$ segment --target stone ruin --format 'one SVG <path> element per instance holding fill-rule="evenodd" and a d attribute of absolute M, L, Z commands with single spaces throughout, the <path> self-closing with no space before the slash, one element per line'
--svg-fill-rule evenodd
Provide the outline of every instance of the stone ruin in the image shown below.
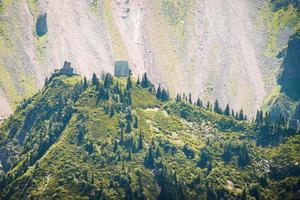
<path fill-rule="evenodd" d="M 114 71 L 114 75 L 118 77 L 128 77 L 130 73 L 130 69 L 129 66 L 128 61 L 117 61 L 115 62 Z"/>
<path fill-rule="evenodd" d="M 63 66 L 61 70 L 60 68 L 60 72 L 61 74 L 72 75 L 74 74 L 74 68 L 71 67 L 71 62 L 67 61 L 65 61 Z"/>

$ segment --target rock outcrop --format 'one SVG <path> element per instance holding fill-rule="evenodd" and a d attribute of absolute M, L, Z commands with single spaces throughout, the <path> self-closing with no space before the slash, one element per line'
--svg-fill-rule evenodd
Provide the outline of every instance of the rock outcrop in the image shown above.
<path fill-rule="evenodd" d="M 47 19 L 47 13 L 42 13 L 38 16 L 36 24 L 36 32 L 39 37 L 43 36 L 44 35 L 48 32 Z"/>

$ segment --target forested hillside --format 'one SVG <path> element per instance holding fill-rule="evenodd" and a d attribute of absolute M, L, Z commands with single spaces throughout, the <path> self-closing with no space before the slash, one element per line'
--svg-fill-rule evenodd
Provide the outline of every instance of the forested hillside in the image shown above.
<path fill-rule="evenodd" d="M 0 125 L 0 160 L 1 164 L 0 199 L 169 199 L 297 199 L 300 195 L 300 134 L 288 128 L 284 117 L 271 121 L 269 114 L 258 111 L 254 121 L 246 120 L 242 111 L 232 112 L 228 104 L 224 109 L 217 103 L 205 103 L 200 100 L 193 102 L 192 95 L 178 94 L 175 100 L 170 99 L 169 92 L 162 87 L 155 88 L 146 75 L 134 81 L 131 76 L 127 78 L 117 78 L 105 73 L 100 77 L 94 74 L 91 81 L 78 75 L 67 76 L 56 72 L 45 82 L 45 86 L 34 96 L 23 101 L 12 115 Z"/>

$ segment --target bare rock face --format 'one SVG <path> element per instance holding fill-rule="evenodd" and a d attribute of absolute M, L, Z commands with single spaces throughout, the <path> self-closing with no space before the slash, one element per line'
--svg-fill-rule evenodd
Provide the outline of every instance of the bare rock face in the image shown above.
<path fill-rule="evenodd" d="M 287 52 L 282 66 L 283 70 L 278 82 L 283 85 L 284 84 L 287 82 L 300 80 L 300 31 L 299 31 L 293 35 L 290 39 L 288 43 Z"/>
<path fill-rule="evenodd" d="M 39 37 L 43 36 L 44 35 L 48 32 L 47 19 L 47 13 L 42 13 L 38 16 L 36 24 L 36 32 Z"/>
<path fill-rule="evenodd" d="M 278 83 L 281 87 L 279 95 L 272 100 L 273 102 L 271 105 L 271 112 L 272 116 L 276 118 L 280 114 L 286 115 L 284 117 L 295 119 L 300 119 L 300 86 L 299 88 L 300 82 L 300 30 L 293 35 L 289 38 L 288 46 L 284 55 L 283 62 L 281 68 L 281 72 L 278 77 Z"/>

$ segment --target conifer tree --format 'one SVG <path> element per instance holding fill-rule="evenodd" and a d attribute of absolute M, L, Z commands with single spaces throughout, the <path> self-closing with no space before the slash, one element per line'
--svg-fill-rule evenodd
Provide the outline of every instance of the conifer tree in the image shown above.
<path fill-rule="evenodd" d="M 206 147 L 205 147 L 201 150 L 200 154 L 200 158 L 198 162 L 197 163 L 198 166 L 202 168 L 205 168 L 207 166 L 207 162 L 211 161 L 212 158 Z"/>
<path fill-rule="evenodd" d="M 110 117 L 113 117 L 115 113 L 115 109 L 114 102 L 111 106 L 110 111 Z"/>
<path fill-rule="evenodd" d="M 210 110 L 211 106 L 210 107 L 210 102 L 208 100 L 206 107 L 207 110 Z"/>
<path fill-rule="evenodd" d="M 44 87 L 47 87 L 49 83 L 49 81 L 48 77 L 46 77 L 44 83 Z"/>
<path fill-rule="evenodd" d="M 159 83 L 159 85 L 156 93 L 156 98 L 159 99 L 161 99 L 162 95 L 161 87 Z"/>
<path fill-rule="evenodd" d="M 141 84 L 140 81 L 140 77 L 139 75 L 136 83 L 136 85 L 140 85 Z"/>
<path fill-rule="evenodd" d="M 129 90 L 133 87 L 132 86 L 131 75 L 129 75 L 127 79 L 126 89 Z"/>
<path fill-rule="evenodd" d="M 177 103 L 181 101 L 181 95 L 177 94 L 176 97 L 176 99 L 175 99 Z"/>
<path fill-rule="evenodd" d="M 143 148 L 143 138 L 141 129 L 139 133 L 138 146 L 138 150 L 144 149 Z"/>
<path fill-rule="evenodd" d="M 115 154 L 118 148 L 118 142 L 115 138 L 113 149 L 113 151 Z"/>
<path fill-rule="evenodd" d="M 154 155 L 154 153 L 152 145 L 150 145 L 150 148 L 149 146 L 148 150 L 146 154 L 146 157 L 144 159 L 144 163 L 145 167 L 150 168 L 148 169 L 153 169 L 155 164 Z"/>
<path fill-rule="evenodd" d="M 150 85 L 150 81 L 148 80 L 147 73 L 144 73 L 142 78 L 141 85 L 142 88 L 148 88 Z"/>
<path fill-rule="evenodd" d="M 196 104 L 198 107 L 202 107 L 202 103 L 200 99 L 198 97 Z"/>
<path fill-rule="evenodd" d="M 222 155 L 222 157 L 225 163 L 226 164 L 230 162 L 232 155 L 232 146 L 229 142 L 229 144 L 225 144 L 224 151 Z"/>
<path fill-rule="evenodd" d="M 126 124 L 126 131 L 124 132 L 129 133 L 132 131 L 131 125 L 131 121 L 127 121 Z"/>
<path fill-rule="evenodd" d="M 244 116 L 243 109 L 241 109 L 239 113 L 238 118 L 240 120 L 244 120 Z"/>
<path fill-rule="evenodd" d="M 98 78 L 95 73 L 93 73 L 92 78 L 92 84 L 96 90 L 98 90 L 100 83 Z"/>
<path fill-rule="evenodd" d="M 230 109 L 228 104 L 227 104 L 224 111 L 224 115 L 229 116 L 230 114 Z"/>
<path fill-rule="evenodd" d="M 138 127 L 138 118 L 135 114 L 134 119 L 134 124 L 133 126 L 136 130 Z"/>
<path fill-rule="evenodd" d="M 109 89 L 113 83 L 113 78 L 111 74 L 109 73 L 108 72 L 105 76 L 104 83 L 104 87 L 105 89 Z"/>
<path fill-rule="evenodd" d="M 244 145 L 240 148 L 238 156 L 238 165 L 243 168 L 243 167 L 247 166 L 250 162 L 250 158 L 247 146 L 245 145 L 247 144 L 242 144 Z"/>
<path fill-rule="evenodd" d="M 168 101 L 169 99 L 169 93 L 164 89 L 162 89 L 161 97 L 161 101 Z"/>
<path fill-rule="evenodd" d="M 88 87 L 88 82 L 86 76 L 84 76 L 83 83 L 83 88 L 85 91 Z"/>
<path fill-rule="evenodd" d="M 189 93 L 189 103 L 192 104 L 192 95 L 193 94 Z"/>
<path fill-rule="evenodd" d="M 214 112 L 219 113 L 217 114 L 222 114 L 222 109 L 220 107 L 219 102 L 220 101 L 216 100 L 214 106 Z"/>

